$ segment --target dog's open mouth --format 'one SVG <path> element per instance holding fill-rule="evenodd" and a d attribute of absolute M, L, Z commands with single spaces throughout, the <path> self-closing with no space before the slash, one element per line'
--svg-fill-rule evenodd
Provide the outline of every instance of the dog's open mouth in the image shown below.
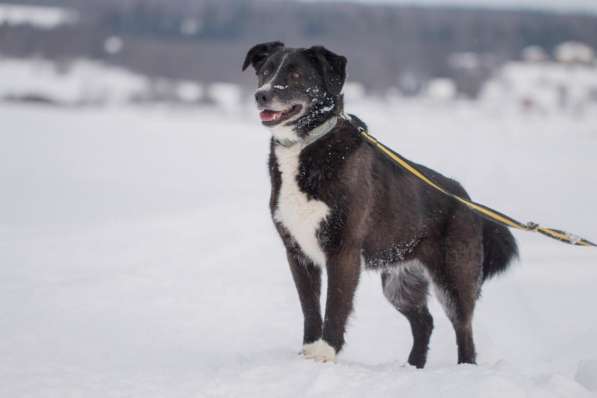
<path fill-rule="evenodd" d="M 276 111 L 267 109 L 260 112 L 260 118 L 263 124 L 267 126 L 272 126 L 280 123 L 292 117 L 300 112 L 303 106 L 299 104 L 296 104 L 285 110 L 281 111 Z"/>

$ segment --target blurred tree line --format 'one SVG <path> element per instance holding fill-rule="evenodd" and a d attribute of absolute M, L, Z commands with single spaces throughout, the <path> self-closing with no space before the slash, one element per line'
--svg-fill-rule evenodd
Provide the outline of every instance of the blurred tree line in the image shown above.
<path fill-rule="evenodd" d="M 468 82 L 483 81 L 500 63 L 520 57 L 522 49 L 530 45 L 537 45 L 550 52 L 563 41 L 576 40 L 597 48 L 597 16 L 576 14 L 460 8 L 322 3 L 285 2 L 266 0 L 19 0 L 17 4 L 32 4 L 74 8 L 79 14 L 79 21 L 50 30 L 42 30 L 26 25 L 12 26 L 0 25 L 0 54 L 20 57 L 39 56 L 66 61 L 75 57 L 88 57 L 127 67 L 154 76 L 189 79 L 205 82 L 221 81 L 252 85 L 251 75 L 240 73 L 240 65 L 247 49 L 257 42 L 280 40 L 291 46 L 306 46 L 322 44 L 348 57 L 350 79 L 364 84 L 368 91 L 381 91 L 390 86 L 401 86 L 405 92 L 413 91 L 430 77 L 450 77 L 456 80 L 465 78 Z M 454 56 L 463 53 L 476 53 L 474 66 L 456 62 Z M 105 45 L 111 38 L 112 44 L 116 38 L 121 45 L 115 48 Z M 475 96 L 475 87 L 470 87 L 470 95 Z"/>

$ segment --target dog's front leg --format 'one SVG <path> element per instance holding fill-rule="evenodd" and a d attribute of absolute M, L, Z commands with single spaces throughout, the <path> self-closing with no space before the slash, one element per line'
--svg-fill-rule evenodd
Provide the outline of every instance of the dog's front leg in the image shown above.
<path fill-rule="evenodd" d="M 321 278 L 321 269 L 313 264 L 310 260 L 300 253 L 293 251 L 287 251 L 288 260 L 292 274 L 298 293 L 304 318 L 304 332 L 303 343 L 304 347 L 317 341 L 322 337 L 322 320 L 320 306 Z"/>
<path fill-rule="evenodd" d="M 335 361 L 335 356 L 342 348 L 344 344 L 344 337 L 347 320 L 353 308 L 353 299 L 358 283 L 361 269 L 360 264 L 360 252 L 352 248 L 344 250 L 328 258 L 326 267 L 328 275 L 328 285 L 325 316 L 322 339 L 312 344 L 309 351 L 305 355 L 324 362 Z"/>

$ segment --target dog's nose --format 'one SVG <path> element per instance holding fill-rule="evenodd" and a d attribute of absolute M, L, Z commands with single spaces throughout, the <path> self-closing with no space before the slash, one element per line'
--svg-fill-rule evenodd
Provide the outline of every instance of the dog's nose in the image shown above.
<path fill-rule="evenodd" d="M 271 91 L 267 90 L 260 90 L 262 91 L 257 91 L 255 94 L 255 99 L 258 105 L 260 106 L 264 106 L 270 102 L 272 98 L 273 95 Z"/>

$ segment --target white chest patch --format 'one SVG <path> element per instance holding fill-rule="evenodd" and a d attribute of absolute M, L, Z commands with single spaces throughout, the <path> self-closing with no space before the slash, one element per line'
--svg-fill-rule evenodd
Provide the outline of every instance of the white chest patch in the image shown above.
<path fill-rule="evenodd" d="M 295 145 L 288 148 L 277 145 L 275 149 L 275 153 L 281 175 L 281 185 L 278 200 L 278 206 L 274 214 L 275 220 L 283 225 L 296 241 L 304 253 L 318 266 L 324 266 L 326 262 L 325 255 L 316 236 L 316 232 L 329 213 L 329 207 L 321 201 L 311 200 L 299 189 L 296 178 L 299 166 L 299 155 L 303 145 Z"/>

